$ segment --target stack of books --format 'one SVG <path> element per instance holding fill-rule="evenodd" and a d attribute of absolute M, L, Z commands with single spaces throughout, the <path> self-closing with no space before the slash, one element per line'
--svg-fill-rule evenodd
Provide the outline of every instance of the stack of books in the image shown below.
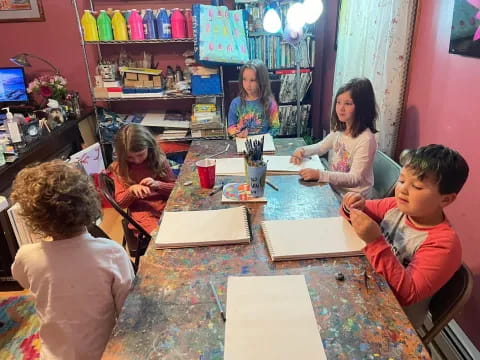
<path fill-rule="evenodd" d="M 218 112 L 215 104 L 207 103 L 201 103 L 197 104 L 194 104 L 192 108 L 191 127 L 191 133 L 192 137 L 216 137 L 224 135 L 224 129 L 222 125 L 220 113 Z"/>

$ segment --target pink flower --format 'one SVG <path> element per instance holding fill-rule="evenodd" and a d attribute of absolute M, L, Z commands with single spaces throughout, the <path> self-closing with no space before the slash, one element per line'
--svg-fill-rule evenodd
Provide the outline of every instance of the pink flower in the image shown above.
<path fill-rule="evenodd" d="M 53 93 L 52 89 L 50 87 L 46 86 L 41 86 L 40 89 L 40 94 L 45 97 L 47 98 L 51 96 Z"/>

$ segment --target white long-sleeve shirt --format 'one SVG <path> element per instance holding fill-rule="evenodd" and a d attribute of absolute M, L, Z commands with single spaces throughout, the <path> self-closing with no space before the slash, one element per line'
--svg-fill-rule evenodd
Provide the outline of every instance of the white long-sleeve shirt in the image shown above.
<path fill-rule="evenodd" d="M 327 182 L 334 186 L 341 194 L 351 191 L 359 193 L 367 198 L 371 198 L 371 191 L 373 184 L 373 162 L 377 145 L 374 135 L 368 128 L 355 138 L 345 135 L 343 131 L 332 132 L 321 141 L 315 144 L 304 147 L 306 156 L 317 154 L 322 155 L 330 151 L 329 157 L 330 171 L 320 171 L 320 175 L 319 182 Z"/>
<path fill-rule="evenodd" d="M 101 238 L 93 238 L 88 232 L 69 239 L 43 242 L 21 246 L 12 265 L 12 276 L 25 288 L 29 288 L 35 297 L 37 313 L 41 321 L 40 337 L 41 341 L 41 359 L 81 360 L 88 359 L 100 359 L 115 323 L 116 319 L 131 288 L 134 277 L 133 268 L 125 250 L 112 240 Z"/>

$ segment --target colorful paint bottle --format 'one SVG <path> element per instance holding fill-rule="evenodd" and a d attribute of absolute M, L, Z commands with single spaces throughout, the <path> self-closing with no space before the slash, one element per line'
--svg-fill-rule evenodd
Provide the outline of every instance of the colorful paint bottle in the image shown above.
<path fill-rule="evenodd" d="M 84 39 L 86 41 L 98 41 L 99 39 L 97 26 L 96 21 L 90 10 L 84 10 L 84 13 L 81 19 L 81 23 L 83 31 Z"/>
<path fill-rule="evenodd" d="M 166 39 L 171 38 L 171 27 L 170 18 L 165 8 L 161 8 L 160 11 L 157 16 L 157 30 L 158 38 L 162 39 Z"/>
<path fill-rule="evenodd" d="M 156 20 L 154 15 L 152 9 L 147 9 L 144 18 L 143 16 L 143 21 L 145 34 L 145 38 L 148 39 L 156 39 L 157 37 L 157 33 Z"/>
<path fill-rule="evenodd" d="M 130 39 L 133 40 L 144 40 L 144 32 L 143 21 L 136 9 L 132 9 L 129 16 L 128 21 L 130 32 Z"/>
<path fill-rule="evenodd" d="M 193 22 L 192 13 L 191 9 L 185 9 L 185 13 L 186 29 L 186 36 L 189 38 L 193 38 Z"/>
<path fill-rule="evenodd" d="M 99 37 L 100 41 L 113 41 L 112 25 L 110 17 L 108 15 L 105 10 L 100 10 L 100 13 L 97 19 L 97 24 Z"/>
<path fill-rule="evenodd" d="M 114 40 L 119 41 L 124 41 L 128 40 L 128 34 L 126 22 L 125 18 L 123 16 L 119 10 L 115 10 L 114 13 L 112 20 L 112 24 Z"/>
<path fill-rule="evenodd" d="M 171 20 L 172 34 L 172 38 L 186 38 L 186 23 L 185 18 L 182 12 L 178 8 L 174 8 L 172 13 Z"/>

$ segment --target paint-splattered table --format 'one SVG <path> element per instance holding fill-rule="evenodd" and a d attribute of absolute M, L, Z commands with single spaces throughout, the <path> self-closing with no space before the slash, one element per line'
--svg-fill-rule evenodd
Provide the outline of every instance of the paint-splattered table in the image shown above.
<path fill-rule="evenodd" d="M 429 359 L 428 354 L 385 281 L 375 273 L 364 257 L 356 257 L 280 262 L 270 262 L 260 225 L 262 219 L 296 219 L 337 216 L 339 204 L 330 186 L 313 183 L 302 183 L 296 175 L 270 177 L 279 190 L 266 187 L 267 205 L 249 204 L 253 237 L 251 245 L 222 246 L 186 249 L 156 250 L 152 241 L 146 255 L 142 258 L 134 289 L 128 298 L 104 354 L 103 359 L 195 359 L 210 360 L 223 358 L 224 326 L 208 283 L 211 279 L 216 285 L 220 299 L 225 305 L 227 277 L 231 275 L 260 275 L 303 274 L 306 279 L 323 343 L 328 359 Z M 221 203 L 221 192 L 209 197 L 210 190 L 201 189 L 193 166 L 196 160 L 224 150 L 227 140 L 193 142 L 165 210 L 174 211 L 201 209 L 216 209 L 229 206 Z M 302 141 L 297 139 L 276 139 L 277 155 L 291 154 Z M 218 157 L 236 157 L 233 143 L 229 151 Z M 345 279 L 342 283 L 335 279 L 336 272 L 343 272 Z M 221 178 L 228 182 L 241 181 L 240 177 Z M 369 276 L 365 285 L 364 270 Z M 194 182 L 189 186 L 183 186 L 188 181 Z"/>

